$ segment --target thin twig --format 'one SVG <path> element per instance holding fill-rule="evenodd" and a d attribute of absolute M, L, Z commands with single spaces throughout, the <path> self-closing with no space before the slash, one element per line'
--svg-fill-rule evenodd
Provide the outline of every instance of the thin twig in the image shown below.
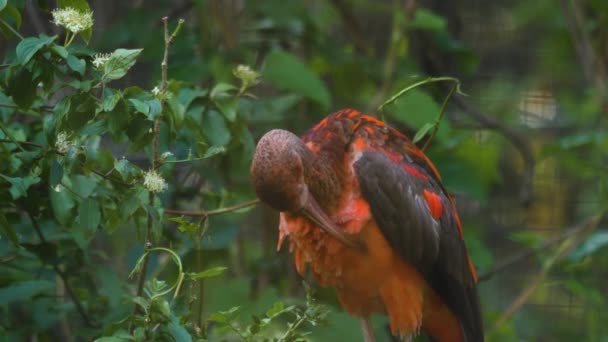
<path fill-rule="evenodd" d="M 582 243 L 585 239 L 598 225 L 603 215 L 601 214 L 593 217 L 582 224 L 578 228 L 575 235 L 572 235 L 570 239 L 564 240 L 563 242 L 554 254 L 544 263 L 542 268 L 539 273 L 535 276 L 530 283 L 511 304 L 503 313 L 494 325 L 492 330 L 495 330 L 508 320 L 527 303 L 538 287 L 542 284 L 543 280 L 547 277 L 554 266 L 565 257 L 570 254 L 573 249 Z"/>
<path fill-rule="evenodd" d="M 1 121 L 0 124 L 0 129 L 9 139 L 9 141 L 17 145 L 18 148 L 23 152 L 25 152 L 25 150 L 17 140 L 16 140 L 8 129 Z"/>
<path fill-rule="evenodd" d="M 26 141 L 22 141 L 7 139 L 0 139 L 0 143 L 9 143 L 19 145 L 28 146 L 32 146 L 40 148 L 45 148 L 45 146 L 37 143 Z"/>
<path fill-rule="evenodd" d="M 229 207 L 222 208 L 208 211 L 189 211 L 170 209 L 164 209 L 164 214 L 179 215 L 197 217 L 208 217 L 216 215 L 234 211 L 256 205 L 261 201 L 258 199 L 256 199 Z"/>
<path fill-rule="evenodd" d="M 161 18 L 163 25 L 164 31 L 164 49 L 163 58 L 161 64 L 161 79 L 160 92 L 164 94 L 167 90 L 168 86 L 168 69 L 169 49 L 184 22 L 183 19 L 180 19 L 176 28 L 173 33 L 169 36 L 168 25 L 168 17 Z M 151 169 L 154 171 L 159 163 L 159 153 L 158 149 L 160 133 L 160 128 L 161 122 L 166 105 L 166 97 L 163 97 L 160 102 L 161 114 L 155 120 L 154 125 L 152 149 L 152 156 Z M 136 295 L 140 297 L 143 293 L 144 285 L 148 267 L 148 255 L 146 252 L 139 275 Z M 147 253 L 153 246 L 152 239 L 152 231 L 154 220 L 152 215 L 148 214 L 145 237 L 145 243 L 144 248 Z M 149 191 L 148 198 L 150 207 L 154 206 L 155 195 L 153 191 Z M 135 303 L 133 312 L 136 313 L 140 310 L 139 306 Z M 129 330 L 132 332 L 135 326 L 131 324 Z"/>
<path fill-rule="evenodd" d="M 451 77 L 429 77 L 425 79 L 414 83 L 402 89 L 398 92 L 392 96 L 377 108 L 377 112 L 380 113 L 384 110 L 385 107 L 393 103 L 399 98 L 411 90 L 426 84 L 440 82 L 446 82 L 444 81 L 452 82 L 456 84 L 456 89 L 455 89 L 458 93 L 462 93 L 460 90 L 460 82 L 457 78 Z"/>
<path fill-rule="evenodd" d="M 428 138 L 425 142 L 421 150 L 424 152 L 436 134 L 437 130 L 438 132 L 439 125 L 443 117 L 448 104 L 453 95 L 456 90 L 458 85 L 454 84 L 445 98 L 440 109 L 440 112 L 435 121 L 433 125 L 433 129 L 429 137 Z"/>
<path fill-rule="evenodd" d="M 97 327 L 98 325 L 92 322 L 79 299 L 76 295 L 69 282 L 66 273 L 61 270 L 57 261 L 53 257 L 50 261 L 52 266 L 54 270 L 61 279 L 64 284 L 66 290 L 73 302 L 77 311 L 87 326 L 92 327 Z M 26 212 L 42 244 L 46 244 L 48 243 L 40 228 L 39 224 L 30 211 L 26 209 Z"/>
<path fill-rule="evenodd" d="M 15 29 L 4 20 L 1 17 L 0 19 L 0 23 L 1 23 L 5 26 L 14 34 L 21 40 L 24 40 L 24 37 Z"/>

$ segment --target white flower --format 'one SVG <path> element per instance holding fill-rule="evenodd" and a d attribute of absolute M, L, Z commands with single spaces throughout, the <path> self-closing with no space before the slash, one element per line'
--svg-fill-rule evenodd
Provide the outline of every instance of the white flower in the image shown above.
<path fill-rule="evenodd" d="M 161 192 L 167 189 L 168 185 L 164 179 L 154 170 L 149 170 L 151 171 L 146 172 L 144 176 L 144 181 L 143 185 L 151 192 Z"/>
<path fill-rule="evenodd" d="M 93 25 L 93 11 L 79 11 L 75 9 L 70 7 L 65 7 L 67 8 L 56 9 L 52 11 L 53 21 L 52 21 L 55 25 L 64 27 L 67 30 L 73 33 L 76 33 L 84 31 L 92 27 Z"/>
<path fill-rule="evenodd" d="M 243 88 L 247 88 L 256 84 L 260 82 L 259 77 L 261 76 L 259 72 L 252 70 L 249 66 L 243 65 L 238 65 L 233 71 L 234 76 L 240 79 L 243 84 Z"/>
<path fill-rule="evenodd" d="M 153 95 L 158 96 L 161 92 L 159 87 L 157 86 L 156 86 L 152 89 L 151 93 L 152 91 Z"/>
<path fill-rule="evenodd" d="M 95 54 L 92 63 L 97 69 L 101 69 L 110 58 L 111 58 L 112 54 L 110 53 L 97 53 L 99 54 Z"/>
<path fill-rule="evenodd" d="M 57 136 L 55 144 L 56 149 L 61 153 L 65 153 L 70 145 L 71 145 L 71 141 L 69 139 L 68 141 L 69 135 L 65 132 L 60 132 Z"/>

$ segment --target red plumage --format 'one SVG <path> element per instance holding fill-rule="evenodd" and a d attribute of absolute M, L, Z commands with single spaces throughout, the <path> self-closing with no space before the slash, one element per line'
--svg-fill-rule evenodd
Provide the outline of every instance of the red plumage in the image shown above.
<path fill-rule="evenodd" d="M 252 165 L 252 178 L 258 196 L 265 202 L 281 212 L 280 242 L 288 235 L 295 254 L 297 270 L 302 273 L 307 262 L 321 285 L 334 287 L 344 308 L 352 314 L 366 319 L 373 312 L 386 313 L 389 317 L 392 333 L 404 336 L 417 333 L 420 329 L 439 341 L 483 341 L 483 330 L 474 269 L 467 254 L 460 221 L 453 201 L 442 185 L 440 175 L 430 160 L 407 137 L 376 119 L 353 110 L 343 110 L 327 117 L 300 138 L 286 131 L 274 130 L 266 134 L 258 144 Z"/>

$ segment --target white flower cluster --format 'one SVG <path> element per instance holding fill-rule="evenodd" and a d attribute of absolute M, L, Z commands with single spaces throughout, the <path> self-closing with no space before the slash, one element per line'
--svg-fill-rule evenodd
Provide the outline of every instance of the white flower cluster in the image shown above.
<path fill-rule="evenodd" d="M 56 149 L 61 153 L 65 153 L 69 147 L 72 143 L 69 139 L 69 135 L 65 132 L 60 132 L 57 136 L 55 144 Z"/>
<path fill-rule="evenodd" d="M 110 53 L 97 53 L 99 54 L 95 54 L 92 63 L 97 69 L 101 69 L 110 58 L 111 58 L 112 54 Z"/>
<path fill-rule="evenodd" d="M 252 70 L 249 66 L 243 65 L 238 65 L 233 71 L 234 76 L 240 79 L 242 83 L 241 91 L 243 91 L 248 88 L 259 83 L 260 81 L 259 79 L 261 75 L 258 71 Z"/>
<path fill-rule="evenodd" d="M 167 189 L 168 185 L 164 179 L 154 170 L 150 170 L 144 174 L 144 182 L 143 184 L 149 191 L 158 193 L 163 191 Z"/>
<path fill-rule="evenodd" d="M 93 11 L 79 11 L 75 9 L 70 7 L 63 8 L 52 10 L 53 21 L 52 22 L 56 25 L 64 27 L 67 30 L 73 33 L 76 33 L 84 31 L 92 27 L 93 25 Z"/>

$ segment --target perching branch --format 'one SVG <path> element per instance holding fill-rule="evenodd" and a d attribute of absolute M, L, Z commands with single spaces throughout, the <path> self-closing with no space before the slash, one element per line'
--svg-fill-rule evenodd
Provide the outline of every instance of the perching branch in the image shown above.
<path fill-rule="evenodd" d="M 207 217 L 225 213 L 230 212 L 249 207 L 256 205 L 261 201 L 258 199 L 256 199 L 229 207 L 222 208 L 208 211 L 186 211 L 170 209 L 164 209 L 164 214 L 179 215 L 197 217 L 202 217 L 206 218 Z"/>

